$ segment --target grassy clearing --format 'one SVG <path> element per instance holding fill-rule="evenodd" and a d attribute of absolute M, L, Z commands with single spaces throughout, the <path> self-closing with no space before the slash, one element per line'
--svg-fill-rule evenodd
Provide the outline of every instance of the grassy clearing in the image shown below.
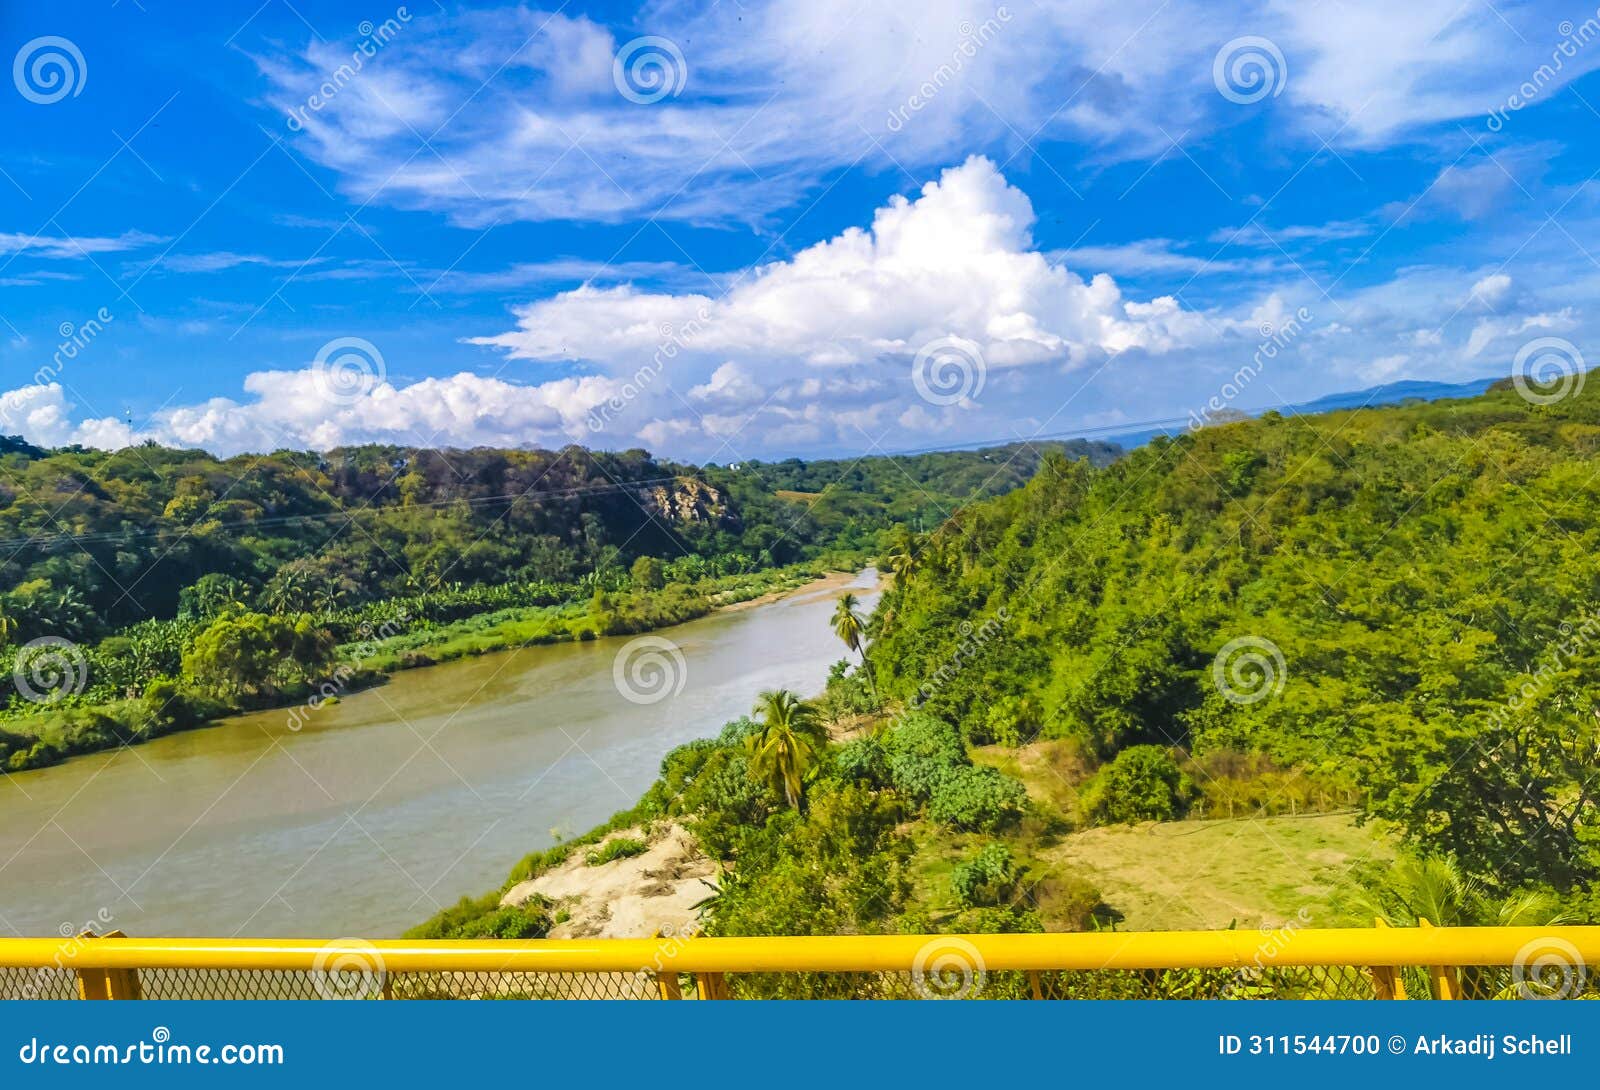
<path fill-rule="evenodd" d="M 1349 814 L 1325 814 L 1308 816 L 1158 823 L 1092 829 L 1068 835 L 1041 853 L 1045 859 L 1096 884 L 1108 904 L 1123 915 L 1122 930 L 1217 929 L 1236 921 L 1240 928 L 1282 925 L 1304 911 L 1305 926 L 1342 926 L 1367 923 L 1340 911 L 1334 903 L 1340 893 L 1351 888 L 1350 867 L 1360 860 L 1392 858 L 1392 849 L 1370 828 L 1357 828 Z"/>
<path fill-rule="evenodd" d="M 1075 821 L 1079 814 L 1078 797 L 1081 786 L 1093 770 L 1080 754 L 1078 745 L 1070 740 L 1042 740 L 1015 748 L 995 745 L 971 748 L 970 755 L 974 763 L 993 767 L 1023 783 L 1032 801 Z"/>

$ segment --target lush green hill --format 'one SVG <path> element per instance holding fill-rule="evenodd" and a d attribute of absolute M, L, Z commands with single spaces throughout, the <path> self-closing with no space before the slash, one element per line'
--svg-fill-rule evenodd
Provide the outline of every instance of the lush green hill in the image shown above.
<path fill-rule="evenodd" d="M 1600 619 L 1595 556 L 1600 534 L 1600 394 L 1535 407 L 1508 390 L 1476 399 L 1295 418 L 1272 415 L 1156 442 L 1103 469 L 1051 457 L 1028 487 L 964 511 L 921 543 L 911 573 L 880 607 L 873 655 L 884 691 L 959 724 L 970 743 L 1068 737 L 1102 761 L 1141 744 L 1182 747 L 1211 768 L 1250 755 L 1307 771 L 1330 791 L 1355 796 L 1367 814 L 1392 818 L 1424 850 L 1453 853 L 1484 883 L 1586 885 L 1600 873 L 1596 732 L 1600 703 Z M 1151 749 L 1134 750 L 1119 785 L 1152 788 Z M 1183 786 L 1158 787 L 1160 807 L 1183 809 Z"/>
<path fill-rule="evenodd" d="M 1021 484 L 1039 463 L 1037 450 L 1011 448 L 902 457 L 697 468 L 657 460 L 645 451 L 435 450 L 377 446 L 229 458 L 147 445 L 111 453 L 77 448 L 46 452 L 12 440 L 0 448 L 0 613 L 11 618 L 17 641 L 48 635 L 83 641 L 144 620 L 194 612 L 183 593 L 207 576 L 239 581 L 231 595 L 277 613 L 345 607 L 444 586 L 571 582 L 587 572 L 624 569 L 638 556 L 734 558 L 733 571 L 787 564 L 833 549 L 873 550 L 879 533 L 895 523 L 934 525 L 973 495 L 992 495 Z M 1104 462 L 1117 452 L 1107 444 L 1050 444 Z"/>

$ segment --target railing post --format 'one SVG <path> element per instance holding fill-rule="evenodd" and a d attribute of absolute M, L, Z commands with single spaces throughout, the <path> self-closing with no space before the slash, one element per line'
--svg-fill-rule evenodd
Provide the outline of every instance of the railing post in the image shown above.
<path fill-rule="evenodd" d="M 1039 971 L 1035 970 L 1029 970 L 1028 976 L 1031 992 L 1031 997 L 1036 1000 L 1041 1000 L 1044 998 L 1041 984 L 1041 977 Z"/>
<path fill-rule="evenodd" d="M 1427 966 L 1433 997 L 1437 999 L 1450 1000 L 1461 998 L 1461 988 L 1457 970 L 1453 967 L 1441 966 Z M 1425 918 L 1419 918 L 1419 927 L 1424 928 L 1432 928 L 1432 924 Z"/>
<path fill-rule="evenodd" d="M 656 958 L 657 969 L 654 975 L 661 998 L 668 1000 L 679 1000 L 683 998 L 677 971 L 661 967 L 661 957 L 659 951 Z M 663 938 L 662 930 L 658 928 L 652 932 L 652 938 L 658 940 Z"/>
<path fill-rule="evenodd" d="M 697 973 L 696 978 L 698 996 L 702 999 L 726 999 L 727 995 L 724 975 L 720 973 Z"/>
<path fill-rule="evenodd" d="M 80 968 L 75 970 L 79 997 L 86 1000 L 136 1000 L 143 997 L 137 969 Z M 78 937 L 86 942 L 99 937 L 93 930 L 87 930 Z M 104 937 L 110 938 L 126 937 L 121 930 L 113 930 Z"/>
<path fill-rule="evenodd" d="M 1374 997 L 1379 1000 L 1402 1000 L 1406 998 L 1404 983 L 1394 966 L 1373 966 L 1368 968 L 1373 980 Z M 1387 922 L 1380 917 L 1375 919 L 1375 927 L 1380 929 L 1389 928 Z"/>

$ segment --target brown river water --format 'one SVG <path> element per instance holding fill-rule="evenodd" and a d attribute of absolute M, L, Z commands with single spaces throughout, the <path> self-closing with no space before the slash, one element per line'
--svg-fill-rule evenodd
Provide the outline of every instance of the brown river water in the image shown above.
<path fill-rule="evenodd" d="M 840 590 L 824 588 L 650 633 L 677 646 L 681 660 L 666 652 L 628 660 L 639 668 L 618 680 L 613 669 L 629 638 L 525 648 L 397 674 L 389 683 L 319 708 L 294 731 L 289 709 L 250 714 L 132 748 L 80 757 L 55 767 L 0 777 L 0 934 L 42 936 L 119 928 L 136 936 L 392 937 L 463 896 L 496 888 L 520 856 L 587 829 L 633 804 L 654 779 L 663 754 L 680 743 L 715 734 L 725 721 L 748 712 L 758 690 L 779 686 L 815 694 L 844 650 L 827 623 Z M 876 572 L 867 571 L 851 584 L 868 608 L 875 603 Z"/>

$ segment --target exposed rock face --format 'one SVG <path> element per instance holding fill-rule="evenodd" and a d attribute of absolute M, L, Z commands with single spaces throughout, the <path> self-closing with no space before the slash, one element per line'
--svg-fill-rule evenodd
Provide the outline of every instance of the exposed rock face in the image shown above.
<path fill-rule="evenodd" d="M 725 499 L 719 490 L 704 482 L 693 478 L 683 478 L 670 485 L 652 485 L 641 490 L 641 500 L 651 513 L 668 522 L 732 521 L 733 517 Z"/>

